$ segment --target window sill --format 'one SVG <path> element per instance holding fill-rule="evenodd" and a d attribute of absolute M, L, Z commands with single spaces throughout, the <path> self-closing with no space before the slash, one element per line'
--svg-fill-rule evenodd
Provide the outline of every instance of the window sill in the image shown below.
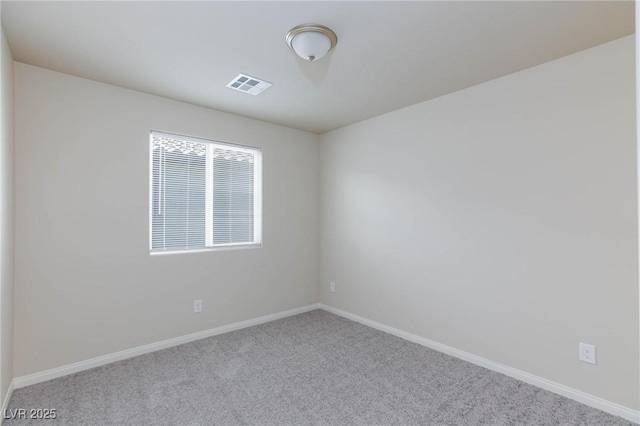
<path fill-rule="evenodd" d="M 261 242 L 256 244 L 245 244 L 225 245 L 221 246 L 211 247 L 200 249 L 184 249 L 172 250 L 150 251 L 150 256 L 158 256 L 179 254 L 196 253 L 209 252 L 238 250 L 249 249 L 262 248 Z"/>

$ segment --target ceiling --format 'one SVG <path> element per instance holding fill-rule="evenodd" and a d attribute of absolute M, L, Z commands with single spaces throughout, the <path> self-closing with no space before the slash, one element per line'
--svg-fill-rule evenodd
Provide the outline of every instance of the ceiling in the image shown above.
<path fill-rule="evenodd" d="M 22 2 L 2 1 L 2 24 L 15 60 L 57 71 L 304 130 L 320 133 L 456 91 L 634 33 L 634 5 L 633 1 L 508 2 L 309 2 Z M 319 23 L 332 28 L 339 38 L 335 50 L 318 62 L 308 63 L 291 53 L 284 40 L 288 29 L 302 23 Z M 224 87 L 240 72 L 274 83 L 273 87 L 256 97 Z"/>

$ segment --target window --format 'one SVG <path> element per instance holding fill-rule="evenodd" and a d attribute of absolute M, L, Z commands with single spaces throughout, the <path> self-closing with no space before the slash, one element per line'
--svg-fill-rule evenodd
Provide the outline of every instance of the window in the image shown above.
<path fill-rule="evenodd" d="M 169 252 L 256 245 L 261 244 L 261 149 L 151 131 L 150 152 L 151 197 L 150 204 L 150 245 L 151 253 Z"/>

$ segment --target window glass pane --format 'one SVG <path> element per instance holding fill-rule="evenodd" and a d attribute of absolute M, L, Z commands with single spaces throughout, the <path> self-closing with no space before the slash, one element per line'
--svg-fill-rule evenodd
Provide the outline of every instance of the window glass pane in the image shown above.
<path fill-rule="evenodd" d="M 186 153 L 179 151 L 169 151 L 163 147 L 153 150 L 152 231 L 152 249 L 163 249 L 172 248 L 176 249 L 199 248 L 205 248 L 205 164 L 206 156 L 192 153 Z"/>
<path fill-rule="evenodd" d="M 213 229 L 213 238 L 214 244 L 224 244 L 250 242 L 254 242 L 254 196 L 253 192 L 254 186 L 254 165 L 248 161 L 235 158 L 227 158 L 221 155 L 214 158 L 214 177 L 213 218 L 214 222 Z"/>

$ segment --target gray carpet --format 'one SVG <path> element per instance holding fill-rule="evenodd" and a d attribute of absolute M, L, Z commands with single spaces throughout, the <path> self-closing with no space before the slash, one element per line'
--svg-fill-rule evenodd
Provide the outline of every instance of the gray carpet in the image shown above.
<path fill-rule="evenodd" d="M 55 408 L 59 417 L 54 421 L 5 420 L 5 425 L 49 424 L 98 425 L 116 424 L 139 425 L 411 425 L 528 424 L 621 425 L 631 423 L 544 390 L 320 310 L 310 312 L 122 361 L 17 390 L 13 394 L 8 408 Z"/>

